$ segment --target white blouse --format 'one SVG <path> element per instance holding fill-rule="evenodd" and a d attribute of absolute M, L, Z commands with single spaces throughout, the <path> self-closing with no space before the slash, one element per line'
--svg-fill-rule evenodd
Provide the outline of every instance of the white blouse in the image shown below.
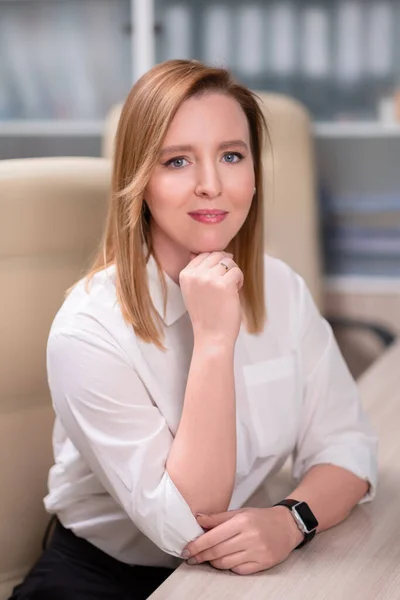
<path fill-rule="evenodd" d="M 176 567 L 185 544 L 204 533 L 168 474 L 165 465 L 180 420 L 193 345 L 192 327 L 179 287 L 166 275 L 168 296 L 165 324 L 165 352 L 138 339 L 123 319 L 116 295 L 114 266 L 94 276 L 89 293 L 85 292 L 82 279 L 67 298 L 55 318 L 49 336 L 47 352 L 48 379 L 56 416 L 53 438 L 55 462 L 49 473 L 49 492 L 44 501 L 48 513 L 57 513 L 62 524 L 110 555 L 126 563 Z M 265 285 L 268 320 L 263 333 L 250 336 L 242 326 L 236 343 L 234 360 L 237 414 L 237 474 L 229 509 L 239 508 L 268 475 L 280 469 L 288 457 L 292 457 L 293 476 L 299 481 L 314 464 L 329 463 L 342 467 L 369 481 L 371 489 L 361 502 L 373 499 L 377 479 L 377 440 L 362 410 L 357 388 L 339 351 L 330 327 L 319 313 L 303 280 L 282 261 L 265 256 Z M 150 291 L 155 307 L 162 316 L 162 295 L 154 259 L 149 259 L 148 268 Z"/>

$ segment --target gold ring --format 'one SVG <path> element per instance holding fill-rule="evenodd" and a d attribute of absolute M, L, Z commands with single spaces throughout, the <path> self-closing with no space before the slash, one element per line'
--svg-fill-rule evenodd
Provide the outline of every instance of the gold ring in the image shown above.
<path fill-rule="evenodd" d="M 227 272 L 229 269 L 229 267 L 223 262 L 221 260 L 219 264 L 223 266 L 223 268 L 224 266 Z"/>

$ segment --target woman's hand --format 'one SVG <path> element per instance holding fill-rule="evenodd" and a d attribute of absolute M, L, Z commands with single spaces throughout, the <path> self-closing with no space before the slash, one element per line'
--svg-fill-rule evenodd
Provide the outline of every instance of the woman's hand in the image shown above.
<path fill-rule="evenodd" d="M 198 522 L 207 532 L 188 544 L 185 549 L 190 552 L 189 564 L 197 564 L 208 561 L 217 569 L 230 570 L 241 575 L 246 575 L 269 569 L 285 560 L 291 552 L 302 540 L 303 536 L 290 513 L 286 507 L 279 506 L 271 508 L 248 508 L 211 515 L 198 516 Z M 183 553 L 184 558 L 189 557 Z"/>
<path fill-rule="evenodd" d="M 200 253 L 180 272 L 180 284 L 185 304 L 192 322 L 195 340 L 199 339 L 208 341 L 213 340 L 224 343 L 235 342 L 240 329 L 241 319 L 241 308 L 239 296 L 239 291 L 243 284 L 243 273 L 232 259 L 232 255 L 224 252 Z"/>

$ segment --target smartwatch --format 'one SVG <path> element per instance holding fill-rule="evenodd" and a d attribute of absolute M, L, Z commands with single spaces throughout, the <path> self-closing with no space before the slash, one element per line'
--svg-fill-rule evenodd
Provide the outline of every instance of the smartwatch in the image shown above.
<path fill-rule="evenodd" d="M 318 526 L 318 522 L 316 518 L 307 503 L 302 501 L 300 502 L 293 499 L 284 499 L 273 506 L 286 506 L 290 511 L 298 527 L 304 535 L 304 539 L 296 548 L 296 549 L 300 548 L 313 539 L 316 533 L 316 530 Z"/>

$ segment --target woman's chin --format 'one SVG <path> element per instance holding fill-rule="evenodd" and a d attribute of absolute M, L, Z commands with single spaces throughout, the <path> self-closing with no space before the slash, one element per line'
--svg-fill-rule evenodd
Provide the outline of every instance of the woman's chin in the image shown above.
<path fill-rule="evenodd" d="M 225 251 L 226 245 L 225 246 L 221 245 L 216 245 L 207 244 L 203 245 L 198 245 L 193 248 L 193 250 L 191 247 L 191 252 L 195 254 L 208 253 L 223 251 Z"/>
<path fill-rule="evenodd" d="M 208 253 L 220 251 L 225 251 L 231 240 L 230 238 L 228 239 L 211 239 L 199 241 L 195 244 L 191 243 L 190 248 L 191 252 L 198 254 L 203 253 Z"/>

